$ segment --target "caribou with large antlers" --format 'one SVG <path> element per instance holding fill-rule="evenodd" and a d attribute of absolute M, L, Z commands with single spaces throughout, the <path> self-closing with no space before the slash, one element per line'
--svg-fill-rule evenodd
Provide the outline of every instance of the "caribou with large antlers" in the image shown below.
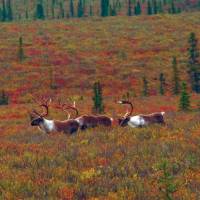
<path fill-rule="evenodd" d="M 51 99 L 49 99 L 44 102 L 39 104 L 44 110 L 45 111 L 41 114 L 35 110 L 34 109 L 31 115 L 31 125 L 33 126 L 37 126 L 43 131 L 46 133 L 57 132 L 63 132 L 67 134 L 71 134 L 77 132 L 79 127 L 79 123 L 76 120 L 70 119 L 69 120 L 70 116 L 68 113 L 68 119 L 64 121 L 54 120 L 49 120 L 44 117 L 48 116 L 49 110 L 49 104 L 51 103 Z"/>
<path fill-rule="evenodd" d="M 79 112 L 75 105 L 75 101 L 73 106 L 67 106 L 67 109 L 72 109 L 74 110 L 76 114 L 75 119 L 79 124 L 80 129 L 83 130 L 87 129 L 88 128 L 93 128 L 99 126 L 101 126 L 110 127 L 112 124 L 113 119 L 107 116 L 103 115 L 98 115 L 100 116 L 94 115 L 83 115 L 79 116 Z M 66 109 L 63 110 L 66 111 Z"/>
<path fill-rule="evenodd" d="M 131 116 L 133 112 L 133 106 L 131 102 L 127 101 L 118 101 L 118 104 L 126 104 L 130 105 L 131 109 L 130 111 L 126 113 L 123 117 L 118 119 L 118 121 L 119 125 L 123 127 L 128 125 L 133 128 L 146 126 L 152 124 L 158 123 L 159 124 L 165 124 L 163 115 L 164 117 L 165 112 L 158 112 L 150 114 L 144 115 L 145 114 L 140 114 L 135 116 Z"/>

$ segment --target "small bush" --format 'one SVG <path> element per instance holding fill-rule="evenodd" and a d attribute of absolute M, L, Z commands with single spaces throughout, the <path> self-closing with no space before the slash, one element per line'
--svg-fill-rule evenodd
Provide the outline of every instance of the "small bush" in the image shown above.
<path fill-rule="evenodd" d="M 0 95 L 0 105 L 8 105 L 9 101 L 9 97 L 5 92 L 3 89 Z"/>

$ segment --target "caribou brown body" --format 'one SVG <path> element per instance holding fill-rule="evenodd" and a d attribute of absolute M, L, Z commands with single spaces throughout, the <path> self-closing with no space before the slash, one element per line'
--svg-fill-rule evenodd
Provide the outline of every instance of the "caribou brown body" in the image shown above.
<path fill-rule="evenodd" d="M 79 125 L 81 130 L 84 130 L 88 128 L 93 128 L 98 126 L 102 126 L 109 127 L 112 125 L 112 118 L 110 118 L 106 116 L 102 116 L 88 115 L 84 115 L 82 116 L 81 116 L 75 119 L 76 120 L 78 121 Z"/>
<path fill-rule="evenodd" d="M 74 106 L 68 106 L 67 108 L 73 109 L 76 113 L 75 119 L 79 124 L 80 129 L 83 130 L 87 129 L 88 128 L 93 128 L 99 126 L 101 126 L 110 127 L 112 124 L 113 119 L 107 116 L 103 115 L 95 116 L 97 115 L 82 115 L 78 117 L 79 113 L 77 108 Z"/>
<path fill-rule="evenodd" d="M 79 124 L 76 120 L 70 119 L 69 120 L 70 115 L 69 117 L 68 115 L 68 120 L 61 121 L 57 120 L 49 120 L 44 117 L 48 116 L 48 101 L 45 102 L 47 103 L 41 104 L 39 105 L 45 109 L 45 110 L 46 111 L 41 114 L 34 110 L 31 116 L 32 122 L 31 120 L 31 125 L 33 126 L 37 126 L 43 131 L 46 133 L 57 132 L 62 132 L 66 134 L 71 134 L 77 132 L 79 128 Z"/>
<path fill-rule="evenodd" d="M 61 121 L 54 120 L 55 131 L 60 132 L 64 132 L 65 134 L 70 133 L 70 134 L 74 133 L 78 131 L 79 125 L 76 120 L 71 119 L 67 119 L 69 120 Z"/>
<path fill-rule="evenodd" d="M 164 117 L 165 112 L 158 112 L 156 113 L 155 113 L 144 115 L 141 114 L 140 116 L 143 118 L 147 125 L 150 124 L 156 123 L 161 124 L 165 124 Z"/>
<path fill-rule="evenodd" d="M 158 124 L 165 124 L 164 117 L 165 112 L 158 112 L 150 114 L 144 115 L 145 114 L 140 114 L 135 116 L 131 116 L 133 111 L 133 106 L 131 102 L 127 101 L 120 101 L 117 103 L 122 104 L 127 104 L 131 106 L 131 111 L 126 113 L 123 117 L 118 119 L 118 121 L 119 125 L 123 127 L 128 125 L 134 128 L 137 127 L 141 127 L 146 126 L 148 125 L 157 123 Z"/>

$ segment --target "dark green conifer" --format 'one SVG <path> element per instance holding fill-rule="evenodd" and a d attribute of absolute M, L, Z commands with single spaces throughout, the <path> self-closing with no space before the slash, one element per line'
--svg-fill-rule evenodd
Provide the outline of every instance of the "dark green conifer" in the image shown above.
<path fill-rule="evenodd" d="M 13 19 L 13 14 L 12 9 L 11 0 L 7 0 L 7 19 L 8 21 L 12 21 Z"/>
<path fill-rule="evenodd" d="M 8 105 L 9 103 L 9 96 L 4 92 L 6 91 L 2 90 L 0 96 L 0 105 Z"/>
<path fill-rule="evenodd" d="M 78 3 L 78 10 L 77 11 L 79 19 L 80 18 L 84 16 L 84 9 L 83 4 L 83 0 L 79 0 Z"/>
<path fill-rule="evenodd" d="M 196 37 L 195 33 L 191 32 L 193 33 L 190 33 L 189 40 L 188 39 L 189 44 L 188 53 L 189 57 L 188 62 L 188 73 L 190 77 L 191 86 L 193 91 L 197 93 L 200 93 L 200 69 L 199 56 L 198 45 L 198 41 Z"/>
<path fill-rule="evenodd" d="M 185 111 L 190 109 L 190 97 L 188 93 L 187 92 L 187 86 L 185 82 L 183 82 L 182 85 L 180 100 L 179 107 L 181 110 Z"/>
<path fill-rule="evenodd" d="M 165 87 L 164 89 L 165 82 L 165 78 L 163 73 L 160 73 L 159 79 L 160 83 L 159 92 L 162 96 L 163 95 L 165 94 Z"/>
<path fill-rule="evenodd" d="M 143 78 L 143 86 L 142 95 L 144 96 L 148 96 L 149 92 L 148 90 L 149 90 L 148 86 L 148 82 L 145 76 Z"/>
<path fill-rule="evenodd" d="M 93 107 L 93 111 L 96 113 L 102 113 L 104 110 L 103 100 L 102 91 L 102 87 L 99 81 L 98 81 L 94 83 L 93 90 L 94 94 L 93 99 L 94 106 Z"/>
<path fill-rule="evenodd" d="M 151 1 L 149 0 L 147 2 L 147 13 L 148 15 L 152 15 L 152 8 Z"/>
<path fill-rule="evenodd" d="M 131 0 L 128 0 L 128 9 L 127 14 L 128 16 L 132 16 L 132 7 Z"/>
<path fill-rule="evenodd" d="M 2 21 L 6 21 L 7 17 L 7 13 L 6 8 L 5 0 L 2 0 Z"/>
<path fill-rule="evenodd" d="M 39 19 L 44 20 L 45 18 L 43 5 L 40 3 L 38 3 L 36 7 L 36 18 Z"/>
<path fill-rule="evenodd" d="M 74 0 L 70 0 L 70 17 L 74 17 Z"/>

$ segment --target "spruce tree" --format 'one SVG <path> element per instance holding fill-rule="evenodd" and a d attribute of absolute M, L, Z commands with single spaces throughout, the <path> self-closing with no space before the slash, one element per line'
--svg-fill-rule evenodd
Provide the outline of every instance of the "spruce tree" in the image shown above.
<path fill-rule="evenodd" d="M 145 76 L 143 78 L 143 86 L 142 95 L 144 96 L 148 96 L 149 92 L 148 90 L 149 90 L 148 86 L 148 82 Z"/>
<path fill-rule="evenodd" d="M 153 0 L 153 14 L 157 14 L 158 13 L 157 0 Z"/>
<path fill-rule="evenodd" d="M 188 52 L 189 56 L 188 63 L 188 73 L 190 77 L 191 86 L 193 91 L 197 93 L 200 93 L 200 64 L 198 58 L 199 60 L 199 52 L 197 46 L 198 41 L 197 40 L 195 33 L 191 33 L 189 37 L 189 45 Z"/>
<path fill-rule="evenodd" d="M 2 19 L 2 9 L 0 7 L 0 21 L 4 21 Z"/>
<path fill-rule="evenodd" d="M 36 7 L 36 18 L 39 19 L 44 20 L 45 18 L 43 5 L 40 3 L 38 3 Z"/>
<path fill-rule="evenodd" d="M 70 17 L 74 17 L 74 0 L 70 0 Z"/>
<path fill-rule="evenodd" d="M 86 8 L 86 0 L 83 0 L 83 14 L 85 14 Z"/>
<path fill-rule="evenodd" d="M 110 4 L 110 16 L 116 16 L 117 14 L 115 5 L 111 6 Z"/>
<path fill-rule="evenodd" d="M 9 103 L 9 96 L 4 92 L 6 91 L 2 90 L 0 96 L 0 105 L 8 105 Z"/>
<path fill-rule="evenodd" d="M 100 7 L 101 5 L 101 16 L 104 17 L 105 16 L 105 12 L 104 8 L 105 4 L 105 0 L 101 0 L 100 4 L 101 3 Z"/>
<path fill-rule="evenodd" d="M 178 14 L 182 12 L 181 8 L 179 6 L 176 10 L 176 14 L 177 12 Z"/>
<path fill-rule="evenodd" d="M 51 14 L 52 12 L 51 16 L 52 14 L 52 19 L 56 18 L 55 17 L 55 0 L 52 0 L 51 5 Z"/>
<path fill-rule="evenodd" d="M 61 1 L 60 3 L 60 18 L 64 18 L 65 16 L 65 12 L 63 7 L 63 3 Z"/>
<path fill-rule="evenodd" d="M 176 14 L 177 13 L 175 5 L 174 0 L 172 0 L 171 5 L 171 9 L 170 13 L 172 14 Z"/>
<path fill-rule="evenodd" d="M 21 36 L 19 39 L 19 44 L 18 57 L 20 62 L 22 62 L 24 59 L 25 58 L 24 54 L 23 45 L 23 40 Z"/>
<path fill-rule="evenodd" d="M 159 13 L 163 13 L 164 12 L 163 7 L 163 5 L 162 0 L 159 0 L 158 5 L 158 11 Z"/>
<path fill-rule="evenodd" d="M 92 4 L 90 4 L 89 11 L 89 15 L 91 16 L 95 15 L 93 13 L 93 8 Z"/>
<path fill-rule="evenodd" d="M 2 0 L 2 21 L 6 21 L 7 17 L 7 13 L 6 8 L 5 0 Z"/>
<path fill-rule="evenodd" d="M 12 21 L 13 19 L 13 12 L 12 11 L 11 0 L 7 0 L 7 19 L 8 21 Z"/>
<path fill-rule="evenodd" d="M 84 15 L 84 9 L 83 4 L 83 0 L 79 0 L 78 3 L 77 14 L 79 18 L 83 17 Z"/>
<path fill-rule="evenodd" d="M 127 14 L 128 16 L 132 16 L 132 9 L 131 0 L 128 0 L 128 9 Z"/>
<path fill-rule="evenodd" d="M 94 95 L 93 98 L 93 104 L 94 102 L 93 111 L 96 113 L 102 113 L 104 110 L 103 100 L 102 93 L 102 87 L 100 83 L 101 82 L 95 82 L 93 88 Z"/>
<path fill-rule="evenodd" d="M 181 93 L 179 105 L 179 108 L 184 111 L 189 110 L 190 108 L 190 97 L 188 93 L 187 92 L 187 86 L 185 82 L 182 83 Z"/>
<path fill-rule="evenodd" d="M 141 10 L 141 6 L 139 1 L 137 1 L 136 5 L 134 11 L 135 9 L 135 15 L 140 15 L 142 11 Z"/>
<path fill-rule="evenodd" d="M 46 18 L 49 19 L 49 0 L 46 0 L 45 5 L 46 14 Z"/>
<path fill-rule="evenodd" d="M 101 16 L 104 17 L 108 16 L 109 14 L 109 4 L 110 6 L 109 0 L 101 0 Z"/>
<path fill-rule="evenodd" d="M 152 15 L 152 8 L 151 1 L 149 0 L 147 2 L 147 13 L 148 15 Z"/>
<path fill-rule="evenodd" d="M 177 95 L 178 94 L 179 94 L 180 87 L 179 82 L 179 73 L 177 67 L 177 61 L 176 57 L 173 57 L 172 62 L 173 76 L 173 94 Z"/>
<path fill-rule="evenodd" d="M 165 83 L 165 78 L 163 73 L 160 73 L 159 80 L 160 82 L 159 93 L 162 95 L 166 94 L 165 93 L 164 87 Z"/>
<path fill-rule="evenodd" d="M 26 20 L 29 18 L 28 9 L 26 7 L 25 16 Z"/>

